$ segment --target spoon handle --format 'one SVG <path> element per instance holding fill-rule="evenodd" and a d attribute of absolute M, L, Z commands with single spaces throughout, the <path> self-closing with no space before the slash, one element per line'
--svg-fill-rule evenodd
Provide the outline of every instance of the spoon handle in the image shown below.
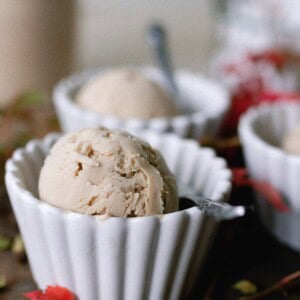
<path fill-rule="evenodd" d="M 147 34 L 148 42 L 153 49 L 158 63 L 164 75 L 167 80 L 172 92 L 174 96 L 177 96 L 178 92 L 177 86 L 174 78 L 172 65 L 168 47 L 167 40 L 167 34 L 162 25 L 158 24 L 152 24 L 149 29 Z"/>
<path fill-rule="evenodd" d="M 219 203 L 198 195 L 187 195 L 187 198 L 191 199 L 198 207 L 199 209 L 208 215 L 209 215 L 220 221 L 223 220 L 228 220 L 244 216 L 248 210 L 252 210 L 252 208 L 243 206 L 233 206 L 229 204 L 225 203 Z"/>

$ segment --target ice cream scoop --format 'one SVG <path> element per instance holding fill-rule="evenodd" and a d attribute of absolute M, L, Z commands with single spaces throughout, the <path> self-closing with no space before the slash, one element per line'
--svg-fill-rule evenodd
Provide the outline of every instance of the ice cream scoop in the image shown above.
<path fill-rule="evenodd" d="M 287 153 L 296 155 L 300 155 L 300 126 L 298 126 L 286 134 L 286 135 L 283 140 L 282 145 L 283 151 L 284 149 Z"/>
<path fill-rule="evenodd" d="M 125 120 L 130 118 L 147 119 L 162 117 L 171 117 L 177 115 L 178 111 L 175 104 L 170 96 L 163 89 L 159 84 L 147 78 L 137 71 L 133 69 L 124 69 L 114 69 L 104 72 L 87 82 L 79 91 L 76 96 L 76 100 L 79 105 L 86 109 L 91 110 L 103 115 L 112 115 Z"/>
<path fill-rule="evenodd" d="M 145 142 L 124 132 L 110 130 L 103 128 L 83 129 L 83 130 L 63 136 L 52 148 L 42 167 L 39 178 L 39 193 L 40 199 L 58 207 L 80 213 L 91 215 L 101 215 L 123 217 L 143 216 L 161 214 L 176 211 L 178 207 L 177 189 L 175 179 L 169 170 L 161 154 Z"/>

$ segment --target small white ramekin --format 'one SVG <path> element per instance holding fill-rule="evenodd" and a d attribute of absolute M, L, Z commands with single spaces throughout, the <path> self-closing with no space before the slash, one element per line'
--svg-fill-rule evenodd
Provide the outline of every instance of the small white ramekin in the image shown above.
<path fill-rule="evenodd" d="M 105 220 L 94 217 L 61 210 L 37 199 L 37 183 L 40 169 L 51 146 L 57 139 L 58 135 L 51 135 L 42 140 L 31 141 L 26 147 L 16 151 L 6 165 L 6 185 L 16 218 L 24 240 L 33 276 L 39 288 L 58 284 L 69 288 L 82 300 L 108 299 L 113 300 L 129 300 L 150 299 L 154 300 L 177 299 L 185 299 L 205 258 L 217 226 L 215 221 L 203 215 L 201 211 L 195 207 L 159 216 L 128 218 L 110 218 Z M 139 136 L 161 151 L 169 166 L 179 181 L 191 187 L 216 201 L 226 201 L 231 189 L 231 173 L 224 160 L 215 156 L 213 150 L 199 147 L 196 142 L 181 139 L 171 134 L 160 135 L 146 131 L 140 131 Z"/>
<path fill-rule="evenodd" d="M 185 71 L 176 72 L 176 80 L 178 84 L 181 96 L 182 106 L 186 110 L 192 112 L 183 114 L 170 118 L 155 118 L 148 120 L 135 119 L 123 120 L 113 116 L 103 115 L 87 110 L 81 107 L 74 102 L 74 97 L 81 86 L 104 70 L 91 70 L 70 77 L 62 81 L 55 87 L 53 95 L 54 103 L 59 120 L 63 131 L 68 132 L 84 128 L 92 127 L 100 125 L 110 128 L 120 128 L 130 132 L 137 129 L 149 129 L 160 133 L 171 132 L 183 137 L 190 137 L 198 139 L 204 135 L 215 135 L 224 115 L 229 107 L 229 95 L 223 88 L 216 83 L 200 75 Z M 167 89 L 167 84 L 162 75 L 156 68 L 145 67 L 140 69 L 147 77 L 158 82 L 161 86 Z"/>
<path fill-rule="evenodd" d="M 300 252 L 300 182 L 300 157 L 288 154 L 280 148 L 280 146 L 283 136 L 291 129 L 298 125 L 300 121 L 300 103 L 293 103 L 283 102 L 281 103 L 262 105 L 257 108 L 250 109 L 241 119 L 239 126 L 239 134 L 243 148 L 247 166 L 250 174 L 252 178 L 262 181 L 267 181 L 280 191 L 288 202 L 289 212 L 281 212 L 276 209 L 264 199 L 258 198 L 258 207 L 262 221 L 271 232 L 282 242 L 288 245 L 294 249 Z"/>

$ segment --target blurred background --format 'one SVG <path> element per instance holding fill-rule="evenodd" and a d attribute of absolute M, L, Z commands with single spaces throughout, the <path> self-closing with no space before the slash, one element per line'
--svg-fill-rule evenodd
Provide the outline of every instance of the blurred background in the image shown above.
<path fill-rule="evenodd" d="M 75 72 L 90 68 L 128 64 L 146 65 L 155 63 L 151 51 L 145 41 L 145 31 L 151 22 L 156 21 L 164 25 L 168 33 L 168 40 L 175 68 L 201 72 L 224 86 L 229 93 L 231 105 L 218 136 L 213 141 L 202 139 L 201 143 L 214 147 L 218 154 L 226 158 L 230 167 L 245 167 L 237 131 L 238 118 L 250 107 L 266 102 L 275 102 L 279 100 L 300 101 L 300 0 L 171 0 L 157 1 L 135 0 L 129 1 L 87 0 L 1 0 L 0 5 L 0 161 L 0 249 L 3 244 L 2 235 L 20 239 L 14 219 L 10 210 L 4 186 L 4 164 L 16 148 L 23 145 L 30 139 L 43 136 L 48 132 L 60 130 L 51 102 L 51 91 L 57 82 Z M 207 263 L 205 276 L 200 277 L 196 295 L 209 291 L 218 299 L 240 299 L 241 293 L 232 295 L 232 285 L 240 279 L 249 278 L 258 284 L 258 288 L 267 288 L 287 274 L 300 270 L 299 254 L 284 246 L 263 230 L 257 215 L 222 226 Z M 2 262 L 7 262 L 0 271 L 14 269 L 25 283 L 23 287 L 10 288 L 15 296 L 25 289 L 29 290 L 34 287 L 28 267 L 24 262 L 24 248 L 22 248 L 23 261 L 21 265 L 4 252 Z M 236 186 L 230 201 L 234 204 L 252 205 L 254 197 L 252 188 Z M 276 298 L 263 299 L 300 299 L 299 283 L 298 290 L 290 295 L 282 293 Z M 0 299 L 16 299 L 10 295 L 5 298 Z M 2 288 L 0 275 L 0 293 Z"/>
<path fill-rule="evenodd" d="M 127 64 L 152 64 L 151 54 L 144 40 L 145 29 L 150 22 L 159 20 L 168 29 L 173 58 L 175 66 L 200 71 L 207 71 L 215 52 L 222 47 L 233 47 L 237 50 L 246 49 L 264 49 L 274 45 L 287 47 L 296 51 L 300 48 L 300 19 L 298 15 L 300 4 L 293 0 L 249 0 L 245 1 L 233 0 L 220 0 L 156 1 L 134 0 L 129 2 L 102 0 L 59 0 L 48 1 L 30 0 L 25 1 L 12 0 L 0 2 L 0 32 L 1 36 L 0 59 L 0 78 L 2 85 L 0 92 L 0 109 L 22 93 L 31 90 L 50 91 L 54 83 L 71 72 L 97 66 Z"/>
<path fill-rule="evenodd" d="M 159 20 L 167 27 L 170 34 L 170 42 L 176 66 L 200 70 L 207 68 L 208 58 L 216 44 L 216 1 L 205 0 L 171 1 L 140 1 L 136 0 L 128 2 L 120 1 L 98 0 L 57 0 L 49 1 L 29 0 L 25 1 L 12 0 L 0 2 L 0 33 L 2 38 L 0 50 L 0 79 L 2 83 L 0 94 L 0 105 L 3 106 L 24 91 L 35 89 L 49 91 L 55 82 L 75 70 L 103 65 L 134 64 L 151 64 L 151 54 L 144 40 L 145 27 L 153 20 Z"/>

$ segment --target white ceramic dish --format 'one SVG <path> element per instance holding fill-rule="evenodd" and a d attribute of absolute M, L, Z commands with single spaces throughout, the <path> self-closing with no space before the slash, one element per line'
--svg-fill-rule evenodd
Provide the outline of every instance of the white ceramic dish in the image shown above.
<path fill-rule="evenodd" d="M 37 183 L 39 172 L 45 157 L 53 143 L 57 139 L 57 135 L 51 135 L 42 140 L 31 141 L 25 148 L 16 151 L 7 163 L 6 170 L 6 184 L 15 215 L 24 240 L 33 276 L 39 288 L 57 284 L 64 286 L 75 292 L 79 299 L 89 300 L 102 299 L 117 300 L 121 299 L 132 300 L 147 299 L 158 300 L 186 298 L 213 239 L 217 223 L 205 216 L 195 207 L 160 216 L 129 218 L 112 218 L 105 220 L 100 220 L 96 217 L 64 211 L 39 200 L 37 196 Z M 224 160 L 216 157 L 211 149 L 200 148 L 196 142 L 181 139 L 173 135 L 158 135 L 152 132 L 142 131 L 138 135 L 160 150 L 177 179 L 216 201 L 226 201 L 231 189 L 231 174 Z"/>
<path fill-rule="evenodd" d="M 100 115 L 94 112 L 83 109 L 74 102 L 74 96 L 80 87 L 95 76 L 102 70 L 93 70 L 74 75 L 60 82 L 54 89 L 53 97 L 56 110 L 63 131 L 68 132 L 84 128 L 100 125 L 110 128 L 120 128 L 128 131 L 144 129 L 150 129 L 159 133 L 172 132 L 182 137 L 189 137 L 198 138 L 204 135 L 215 135 L 216 132 L 229 106 L 229 97 L 227 92 L 220 86 L 214 82 L 205 78 L 200 75 L 185 71 L 176 72 L 176 79 L 181 95 L 182 106 L 188 113 L 183 114 L 172 118 L 156 118 L 149 120 L 132 119 L 125 121 L 113 116 Z M 158 82 L 161 86 L 167 90 L 167 84 L 162 75 L 157 69 L 146 67 L 140 70 L 149 78 Z"/>
<path fill-rule="evenodd" d="M 280 191 L 286 198 L 291 212 L 280 212 L 271 206 L 262 199 L 258 199 L 260 214 L 263 222 L 276 237 L 282 242 L 287 244 L 294 249 L 300 251 L 300 237 L 299 233 L 300 223 L 300 186 L 299 182 L 300 176 L 300 157 L 288 154 L 279 148 L 284 134 L 297 125 L 300 121 L 300 104 L 283 102 L 271 105 L 262 105 L 255 109 L 249 110 L 242 118 L 239 125 L 239 134 L 243 147 L 247 165 L 251 176 L 258 180 L 267 181 Z"/>

